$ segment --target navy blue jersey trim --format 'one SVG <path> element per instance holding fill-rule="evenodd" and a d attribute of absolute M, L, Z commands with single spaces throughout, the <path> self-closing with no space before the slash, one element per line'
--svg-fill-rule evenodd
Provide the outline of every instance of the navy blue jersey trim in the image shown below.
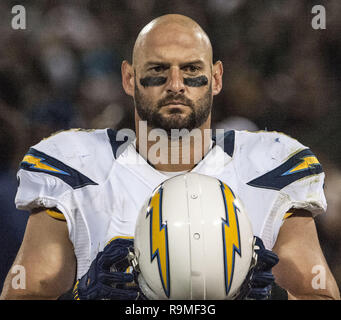
<path fill-rule="evenodd" d="M 294 155 L 281 165 L 273 170 L 247 183 L 249 185 L 255 187 L 277 190 L 280 190 L 295 181 L 305 177 L 318 174 L 324 171 L 320 163 L 316 163 L 308 165 L 303 169 L 299 170 L 295 170 L 295 167 L 299 166 L 303 162 L 305 157 L 315 157 L 315 156 L 310 149 L 305 149 Z"/>
<path fill-rule="evenodd" d="M 234 152 L 235 146 L 235 132 L 234 130 L 230 130 L 226 132 L 225 131 L 223 138 L 224 139 L 221 139 L 217 140 L 216 136 L 213 136 L 212 139 L 214 141 L 214 145 L 219 145 L 224 151 L 226 153 L 231 157 L 232 157 Z"/>
<path fill-rule="evenodd" d="M 44 173 L 60 178 L 74 189 L 77 189 L 89 185 L 97 185 L 97 183 L 93 181 L 78 171 L 68 166 L 62 162 L 48 155 L 31 147 L 20 164 L 19 168 L 29 171 Z"/>
<path fill-rule="evenodd" d="M 126 143 L 129 139 L 129 135 L 125 135 L 121 141 L 117 140 L 117 135 L 118 131 L 111 129 L 107 129 L 107 133 L 109 138 L 115 160 L 119 156 L 118 152 L 119 147 Z"/>

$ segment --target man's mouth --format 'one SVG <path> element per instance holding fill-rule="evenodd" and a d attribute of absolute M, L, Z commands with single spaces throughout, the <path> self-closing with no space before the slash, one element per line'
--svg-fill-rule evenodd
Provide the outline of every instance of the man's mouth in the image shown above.
<path fill-rule="evenodd" d="M 188 106 L 184 103 L 179 101 L 171 101 L 173 102 L 169 102 L 163 105 L 166 106 L 172 105 L 176 106 L 182 106 L 180 105 L 184 106 Z"/>

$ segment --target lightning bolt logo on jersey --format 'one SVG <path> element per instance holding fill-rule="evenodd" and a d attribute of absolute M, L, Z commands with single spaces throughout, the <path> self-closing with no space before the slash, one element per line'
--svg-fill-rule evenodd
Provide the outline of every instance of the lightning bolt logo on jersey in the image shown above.
<path fill-rule="evenodd" d="M 297 180 L 322 173 L 323 171 L 322 167 L 315 155 L 314 155 L 310 149 L 305 149 L 296 153 L 291 156 L 283 163 L 279 166 L 268 172 L 246 183 L 251 186 L 276 190 L 280 190 Z"/>
<path fill-rule="evenodd" d="M 97 183 L 93 181 L 89 178 L 77 170 L 69 166 L 55 158 L 47 154 L 37 150 L 31 147 L 28 152 L 24 157 L 20 164 L 20 168 L 29 171 L 37 172 L 50 175 L 56 177 L 60 179 L 69 185 L 74 189 L 77 189 L 89 185 L 97 185 Z"/>
<path fill-rule="evenodd" d="M 170 294 L 169 262 L 168 249 L 168 244 L 167 223 L 162 223 L 162 193 L 163 191 L 162 186 L 156 190 L 150 200 L 147 213 L 147 217 L 150 216 L 150 242 L 151 258 L 151 262 L 157 257 L 158 266 L 160 277 L 163 287 L 165 293 L 168 298 Z"/>
<path fill-rule="evenodd" d="M 231 189 L 225 184 L 221 181 L 221 188 L 225 206 L 226 219 L 222 219 L 222 230 L 223 238 L 224 254 L 225 276 L 225 283 L 226 295 L 230 290 L 233 278 L 235 262 L 235 254 L 238 253 L 240 257 L 241 255 L 240 234 L 239 229 L 237 213 L 238 208 L 234 204 L 235 197 Z"/>
<path fill-rule="evenodd" d="M 69 175 L 68 173 L 63 171 L 64 170 L 57 169 L 57 168 L 47 164 L 48 163 L 44 162 L 45 158 L 35 156 L 31 154 L 26 154 L 23 159 L 22 162 L 22 164 L 28 164 L 31 169 L 34 169 L 46 172 L 50 172 L 62 174 Z"/>
<path fill-rule="evenodd" d="M 315 156 L 307 156 L 301 158 L 301 162 L 295 166 L 291 169 L 282 174 L 282 176 L 304 171 L 315 167 L 316 166 L 320 165 L 319 161 L 318 160 Z"/>

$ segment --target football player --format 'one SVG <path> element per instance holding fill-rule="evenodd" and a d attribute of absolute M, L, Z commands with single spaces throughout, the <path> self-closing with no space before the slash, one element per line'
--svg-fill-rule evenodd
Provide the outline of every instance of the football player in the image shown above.
<path fill-rule="evenodd" d="M 31 147 L 22 160 L 18 174 L 19 185 L 15 201 L 17 208 L 31 211 L 23 241 L 13 265 L 23 265 L 27 273 L 25 289 L 14 289 L 11 284 L 14 274 L 8 272 L 1 299 L 55 299 L 74 286 L 75 298 L 86 299 L 136 299 L 139 293 L 129 284 L 135 275 L 125 272 L 126 265 L 122 263 L 132 247 L 137 213 L 156 186 L 171 176 L 188 171 L 210 175 L 228 183 L 242 201 L 251 221 L 254 234 L 259 238 L 260 256 L 270 257 L 258 269 L 264 273 L 251 287 L 255 288 L 253 297 L 268 297 L 271 281 L 271 267 L 277 263 L 271 250 L 279 256 L 279 262 L 272 270 L 277 284 L 287 291 L 289 299 L 340 299 L 339 291 L 321 250 L 314 221 L 316 215 L 326 210 L 326 202 L 323 190 L 324 174 L 321 165 L 310 149 L 294 139 L 278 132 L 263 132 L 229 131 L 221 138 L 203 139 L 200 148 L 182 137 L 178 148 L 172 145 L 172 129 L 185 129 L 198 135 L 210 129 L 212 100 L 222 89 L 223 65 L 221 61 L 214 62 L 210 40 L 200 26 L 188 17 L 172 14 L 157 18 L 142 29 L 135 44 L 131 63 L 122 61 L 122 83 L 124 91 L 133 98 L 135 107 L 136 140 L 123 139 L 120 133 L 111 129 L 90 131 L 72 130 L 58 133 Z M 168 135 L 167 139 L 146 139 L 157 127 Z M 317 285 L 314 281 L 316 266 L 323 271 L 323 285 Z M 170 161 L 154 161 L 161 153 L 161 146 L 168 143 L 165 158 Z M 185 162 L 180 150 L 187 143 L 191 159 Z M 141 121 L 147 121 L 146 133 L 141 128 Z M 172 161 L 174 153 L 180 155 L 180 161 Z M 152 152 L 161 140 L 160 151 Z"/>

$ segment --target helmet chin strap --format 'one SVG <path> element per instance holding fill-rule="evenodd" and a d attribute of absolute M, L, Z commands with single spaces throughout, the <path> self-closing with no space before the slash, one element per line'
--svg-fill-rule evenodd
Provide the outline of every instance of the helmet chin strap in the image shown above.
<path fill-rule="evenodd" d="M 133 247 L 129 247 L 128 249 L 129 251 L 127 255 L 112 265 L 110 267 L 110 272 L 122 272 L 126 271 L 129 266 L 132 266 L 135 270 L 134 266 L 137 265 L 137 258 L 135 254 L 134 253 L 134 249 Z"/>
<path fill-rule="evenodd" d="M 129 248 L 129 252 L 127 258 L 129 263 L 133 268 L 136 272 L 140 273 L 140 269 L 138 263 L 138 259 L 139 253 L 135 251 L 137 251 L 138 250 L 133 251 L 135 250 L 131 248 Z"/>
<path fill-rule="evenodd" d="M 136 248 L 134 251 L 130 251 L 127 258 L 130 264 L 133 268 L 134 270 L 137 274 L 137 282 L 142 293 L 148 300 L 160 300 L 160 298 L 150 287 L 145 280 L 141 272 L 139 265 L 138 260 L 140 253 Z"/>

